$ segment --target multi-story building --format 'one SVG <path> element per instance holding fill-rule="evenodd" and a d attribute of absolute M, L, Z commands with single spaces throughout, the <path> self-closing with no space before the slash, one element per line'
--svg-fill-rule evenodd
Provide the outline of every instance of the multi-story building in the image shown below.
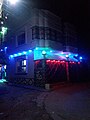
<path fill-rule="evenodd" d="M 77 40 L 75 39 L 71 33 L 70 34 L 71 30 L 69 32 L 69 37 L 68 37 L 66 28 L 63 30 L 61 19 L 52 13 L 47 10 L 39 9 L 32 9 L 30 18 L 20 27 L 13 33 L 13 38 L 8 40 L 8 44 L 9 43 L 7 51 L 9 56 L 9 61 L 7 67 L 7 77 L 8 81 L 16 83 L 26 84 L 40 86 L 44 87 L 46 84 L 50 84 L 58 82 L 66 81 L 70 81 L 71 79 L 69 74 L 69 68 L 73 66 L 77 66 L 80 64 L 80 60 L 78 59 L 78 55 L 77 51 L 73 46 L 73 51 L 70 47 L 66 47 L 69 49 L 64 49 L 64 46 L 68 46 L 73 45 L 73 41 Z M 63 44 L 66 39 L 67 44 L 63 45 Z M 73 79 L 76 75 L 73 73 Z M 70 38 L 71 37 L 72 37 L 71 41 Z M 76 67 L 75 70 L 77 69 Z"/>

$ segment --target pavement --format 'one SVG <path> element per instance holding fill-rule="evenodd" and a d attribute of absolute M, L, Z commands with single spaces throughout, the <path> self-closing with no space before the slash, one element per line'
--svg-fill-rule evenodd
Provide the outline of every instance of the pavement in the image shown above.
<path fill-rule="evenodd" d="M 45 106 L 41 107 L 37 106 L 36 100 L 37 102 L 37 96 L 39 96 L 42 92 L 39 90 L 28 88 L 26 88 L 22 86 L 11 85 L 3 83 L 0 83 L 0 92 L 1 90 L 0 95 L 0 120 L 53 120 L 47 112 L 45 108 Z"/>
<path fill-rule="evenodd" d="M 71 84 L 66 85 L 64 86 L 56 87 L 55 90 L 48 91 L 44 91 L 40 89 L 32 88 L 28 88 L 11 85 L 4 84 L 0 84 L 0 91 L 2 91 L 0 95 L 0 120 L 90 120 L 90 81 L 89 83 Z"/>
<path fill-rule="evenodd" d="M 40 96 L 38 96 L 37 101 L 38 105 L 41 106 L 44 104 L 46 110 L 54 120 L 90 120 L 90 90 L 89 86 L 90 88 L 90 83 L 81 83 L 79 84 L 74 84 L 59 88 L 53 91 L 45 93 L 40 94 Z"/>

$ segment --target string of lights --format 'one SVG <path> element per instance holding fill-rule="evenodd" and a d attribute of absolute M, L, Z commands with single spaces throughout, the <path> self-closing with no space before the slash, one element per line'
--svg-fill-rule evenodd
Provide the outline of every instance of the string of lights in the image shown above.
<path fill-rule="evenodd" d="M 51 50 L 50 48 L 46 48 L 36 47 L 35 49 L 31 50 L 32 49 L 29 50 L 16 53 L 9 56 L 10 59 L 16 57 L 24 55 L 28 55 L 32 52 L 34 52 L 35 56 L 34 60 L 35 58 L 35 60 L 42 59 L 43 59 L 43 55 L 45 55 L 48 60 L 50 56 L 52 58 L 50 59 L 55 58 L 53 57 L 57 55 L 60 60 L 70 61 L 75 62 L 79 62 L 80 61 L 81 62 L 83 58 L 77 54 L 72 53 L 68 52 L 68 53 L 60 51 Z M 38 55 L 39 52 L 39 57 Z"/>

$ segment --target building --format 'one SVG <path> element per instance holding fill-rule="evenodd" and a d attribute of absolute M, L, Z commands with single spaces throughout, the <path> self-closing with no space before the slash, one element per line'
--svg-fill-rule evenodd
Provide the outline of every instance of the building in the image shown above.
<path fill-rule="evenodd" d="M 31 11 L 29 20 L 28 20 L 15 31 L 14 31 L 12 35 L 13 35 L 12 39 L 8 39 L 8 46 L 7 53 L 9 57 L 9 60 L 7 66 L 7 78 L 9 82 L 12 82 L 20 84 L 33 85 L 37 86 L 44 87 L 48 84 L 53 84 L 59 82 L 63 82 L 67 81 L 76 80 L 78 76 L 77 77 L 78 70 L 77 72 L 78 67 L 80 64 L 82 57 L 78 58 L 77 48 L 74 47 L 76 46 L 71 46 L 73 42 L 75 38 L 72 36 L 73 41 L 69 39 L 71 38 L 70 33 L 69 31 L 69 36 L 66 35 L 67 31 L 66 27 L 63 27 L 62 24 L 61 18 L 60 18 L 49 11 L 48 10 L 38 9 L 32 9 Z M 72 80 L 72 75 L 70 74 L 73 74 L 73 78 Z M 65 42 L 66 38 L 68 40 Z M 67 42 L 67 44 L 63 44 Z"/>

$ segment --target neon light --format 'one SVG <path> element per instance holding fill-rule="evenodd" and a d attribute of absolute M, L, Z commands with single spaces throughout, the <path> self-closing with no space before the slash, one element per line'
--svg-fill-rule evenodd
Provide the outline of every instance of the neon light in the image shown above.
<path fill-rule="evenodd" d="M 22 55 L 22 53 L 18 53 L 18 55 Z"/>
<path fill-rule="evenodd" d="M 27 54 L 27 52 L 23 51 L 23 54 Z"/>
<path fill-rule="evenodd" d="M 30 54 L 32 51 L 33 50 L 29 50 Z"/>
<path fill-rule="evenodd" d="M 38 50 L 40 48 L 36 47 L 35 49 Z"/>
<path fill-rule="evenodd" d="M 5 47 L 5 51 L 7 48 L 8 47 Z"/>
<path fill-rule="evenodd" d="M 77 54 L 74 56 L 77 57 L 79 55 Z"/>
<path fill-rule="evenodd" d="M 0 79 L 0 83 L 3 83 L 2 79 L 1 81 Z"/>
<path fill-rule="evenodd" d="M 82 57 L 79 57 L 80 60 L 82 60 Z"/>
<path fill-rule="evenodd" d="M 61 63 L 65 63 L 65 61 L 61 61 Z"/>
<path fill-rule="evenodd" d="M 46 60 L 46 62 L 50 62 L 50 60 Z"/>
<path fill-rule="evenodd" d="M 43 50 L 42 53 L 44 55 L 46 55 L 46 51 Z"/>
<path fill-rule="evenodd" d="M 69 57 L 69 55 L 66 55 L 66 57 Z"/>
<path fill-rule="evenodd" d="M 13 57 L 21 56 L 22 55 L 26 55 L 27 53 L 31 53 L 32 51 L 33 50 L 29 50 L 27 51 L 23 51 L 23 52 L 11 55 L 10 54 L 11 59 Z"/>
<path fill-rule="evenodd" d="M 64 54 L 62 51 L 61 54 Z"/>
<path fill-rule="evenodd" d="M 15 57 L 17 57 L 17 54 L 12 55 Z"/>
<path fill-rule="evenodd" d="M 49 51 L 52 52 L 52 50 Z"/>
<path fill-rule="evenodd" d="M 9 56 L 12 58 L 15 56 L 11 55 Z"/>
<path fill-rule="evenodd" d="M 1 34 L 5 35 L 7 31 L 7 27 L 2 27 L 1 30 L 2 28 Z"/>
<path fill-rule="evenodd" d="M 3 83 L 7 81 L 4 79 L 0 79 L 0 83 Z"/>
<path fill-rule="evenodd" d="M 52 61 L 55 62 L 55 60 Z"/>
<path fill-rule="evenodd" d="M 0 50 L 3 51 L 3 49 Z"/>
<path fill-rule="evenodd" d="M 34 56 L 34 60 L 44 59 L 43 55 L 46 55 L 46 59 L 51 59 L 52 62 L 53 59 L 58 60 L 54 62 L 58 62 L 59 59 L 63 64 L 63 62 L 61 61 L 65 60 L 63 61 L 67 61 L 68 58 L 69 56 L 69 60 L 68 61 L 71 61 L 77 62 L 81 60 L 82 60 L 82 57 L 79 57 L 79 60 L 78 60 L 77 56 L 75 59 L 75 56 L 79 55 L 77 54 L 72 53 L 68 52 L 66 52 L 54 50 L 50 49 L 52 48 L 46 47 L 36 47 L 33 51 L 34 53 L 33 52 Z M 21 51 L 23 52 L 13 54 L 9 56 L 10 58 L 19 56 L 23 55 L 27 55 L 31 53 L 32 51 L 33 50 L 28 50 L 26 51 Z"/>

